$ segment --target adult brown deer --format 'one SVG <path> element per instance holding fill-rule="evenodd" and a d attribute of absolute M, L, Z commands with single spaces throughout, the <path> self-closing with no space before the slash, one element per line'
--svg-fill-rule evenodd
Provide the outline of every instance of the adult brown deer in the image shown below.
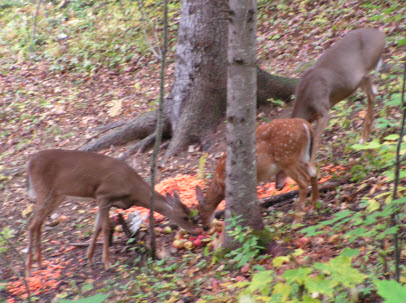
<path fill-rule="evenodd" d="M 309 182 L 312 186 L 312 199 L 311 210 L 314 210 L 316 202 L 319 198 L 317 175 L 317 171 L 311 159 L 312 146 L 314 134 L 311 125 L 306 120 L 296 118 L 294 119 L 277 119 L 259 126 L 256 131 L 256 156 L 257 182 L 269 180 L 282 170 L 288 174 L 299 186 L 299 200 L 297 205 L 295 222 L 300 219 L 300 213 L 303 213 Z M 198 211 L 204 227 L 206 229 L 210 227 L 214 216 L 214 212 L 219 204 L 224 199 L 225 187 L 225 171 L 226 155 L 224 154 L 220 160 L 213 175 L 211 182 L 204 198 L 201 188 L 196 186 L 196 195 L 199 202 Z"/>
<path fill-rule="evenodd" d="M 370 135 L 373 117 L 374 93 L 372 87 L 372 83 L 369 73 L 376 68 L 384 50 L 385 42 L 385 35 L 381 31 L 370 28 L 364 28 L 356 30 L 350 32 L 328 49 L 317 61 L 314 65 L 304 72 L 296 89 L 296 102 L 292 113 L 292 117 L 305 119 L 310 122 L 317 121 L 317 125 L 315 129 L 315 143 L 313 149 L 313 156 L 314 158 L 319 145 L 320 136 L 328 124 L 329 118 L 329 110 L 337 103 L 353 94 L 356 89 L 360 87 L 364 90 L 367 96 L 367 113 L 365 117 L 362 135 L 362 140 L 367 141 Z"/>
<path fill-rule="evenodd" d="M 27 276 L 29 276 L 32 268 L 32 250 L 35 246 L 35 255 L 39 269 L 41 265 L 41 227 L 45 219 L 67 198 L 77 197 L 81 200 L 96 200 L 98 211 L 94 233 L 88 249 L 87 256 L 90 265 L 93 264 L 93 258 L 95 246 L 98 235 L 102 230 L 104 238 L 102 259 L 106 269 L 110 267 L 109 244 L 109 211 L 112 206 L 125 209 L 135 205 L 147 208 L 150 207 L 151 194 L 150 187 L 134 170 L 123 161 L 92 152 L 53 149 L 41 151 L 33 155 L 28 165 L 28 177 L 29 193 L 31 197 L 36 199 L 35 211 L 29 224 L 28 237 L 28 253 L 26 261 Z M 197 227 L 191 218 L 189 210 L 180 200 L 179 196 L 175 193 L 173 198 L 169 193 L 165 196 L 155 192 L 155 210 L 168 218 L 189 232 L 195 232 Z"/>
<path fill-rule="evenodd" d="M 366 142 L 369 138 L 373 121 L 374 93 L 372 87 L 372 81 L 369 74 L 372 70 L 376 68 L 384 50 L 385 44 L 385 35 L 380 30 L 369 28 L 364 28 L 349 32 L 344 37 L 334 44 L 323 54 L 320 57 L 315 64 L 304 72 L 296 89 L 296 100 L 291 117 L 304 119 L 310 122 L 317 121 L 317 125 L 315 128 L 315 141 L 313 147 L 313 161 L 319 146 L 320 138 L 329 121 L 329 110 L 337 103 L 353 94 L 358 87 L 362 88 L 365 92 L 367 96 L 367 112 L 365 116 L 361 142 Z M 276 176 L 276 184 L 277 188 L 283 188 L 286 180 L 286 176 L 281 173 Z"/>

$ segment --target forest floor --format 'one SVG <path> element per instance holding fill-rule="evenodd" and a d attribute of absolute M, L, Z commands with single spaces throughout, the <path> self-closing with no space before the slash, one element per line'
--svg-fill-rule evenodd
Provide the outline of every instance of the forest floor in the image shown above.
<path fill-rule="evenodd" d="M 72 73 L 59 73 L 51 71 L 47 62 L 17 61 L 10 66 L 7 58 L 0 58 L 0 65 L 9 65 L 8 72 L 0 75 L 0 86 L 4 93 L 0 129 L 1 179 L 0 232 L 7 227 L 13 232 L 9 241 L 0 241 L 7 250 L 0 262 L 0 302 L 21 302 L 26 295 L 23 276 L 25 252 L 27 245 L 27 224 L 34 205 L 27 195 L 25 166 L 31 154 L 39 150 L 50 148 L 76 149 L 99 132 L 100 127 L 119 121 L 125 121 L 154 108 L 159 86 L 158 71 L 159 62 L 144 57 L 129 69 L 121 72 L 105 68 L 91 76 Z M 57 215 L 47 220 L 43 229 L 43 248 L 44 270 L 34 272 L 32 280 L 29 280 L 31 301 L 50 302 L 62 298 L 78 298 L 104 293 L 109 295 L 109 302 L 162 302 L 195 302 L 202 297 L 208 302 L 235 302 L 239 289 L 231 286 L 237 282 L 250 280 L 257 264 L 280 272 L 295 265 L 291 263 L 277 269 L 272 265 L 272 257 L 281 256 L 298 248 L 305 250 L 299 262 L 307 260 L 325 262 L 338 255 L 342 248 L 350 245 L 344 240 L 326 234 L 310 238 L 304 237 L 299 228 L 291 228 L 293 203 L 281 203 L 263 210 L 264 220 L 275 227 L 275 240 L 267 249 L 268 258 L 239 269 L 228 268 L 226 259 L 213 262 L 213 256 L 203 246 L 190 250 L 175 250 L 172 246 L 176 231 L 169 234 L 158 233 L 158 245 L 169 259 L 162 263 L 162 269 L 158 270 L 145 260 L 145 250 L 140 243 L 128 243 L 125 234 L 116 230 L 111 253 L 114 266 L 106 272 L 101 261 L 101 245 L 96 246 L 95 265 L 88 267 L 85 258 L 87 245 L 75 245 L 85 243 L 91 238 L 95 217 L 95 203 L 67 201 L 56 211 Z M 337 111 L 333 111 L 330 126 L 323 135 L 317 160 L 321 180 L 331 179 L 337 181 L 338 186 L 321 194 L 322 206 L 316 213 L 305 216 L 304 225 L 310 226 L 327 219 L 340 210 L 360 210 L 362 201 L 390 191 L 391 187 L 381 169 L 370 164 L 372 152 L 370 156 L 350 148 L 359 139 L 362 127 L 365 97 L 360 91 L 348 101 L 341 103 Z M 186 151 L 169 160 L 165 167 L 158 169 L 157 183 L 175 177 L 184 174 L 194 179 L 203 172 L 206 186 L 225 146 L 224 126 L 219 126 L 218 144 L 211 148 L 204 166 L 200 165 L 204 152 L 197 146 L 192 146 Z M 292 59 L 278 61 L 280 53 L 265 55 L 262 49 L 261 61 L 269 63 L 262 65 L 265 70 L 281 73 L 285 76 L 298 76 Z M 288 117 L 292 104 L 283 107 L 272 106 L 258 109 L 258 123 L 278 117 Z M 127 161 L 145 179 L 149 177 L 151 150 L 136 157 L 130 157 Z M 400 119 L 400 109 L 386 106 L 380 97 L 374 110 L 377 116 L 384 110 L 386 116 Z M 98 152 L 117 158 L 127 150 L 130 144 Z M 382 139 L 399 127 L 394 126 L 373 131 L 372 137 Z M 389 95 L 388 80 L 380 80 L 380 96 Z M 167 79 L 173 78 L 174 67 L 172 63 L 167 70 Z M 362 302 L 380 302 L 373 294 Z M 163 227 L 168 224 L 166 220 L 160 218 L 156 224 Z M 196 209 L 196 201 L 192 197 L 188 203 L 191 208 Z M 270 185 L 261 185 L 258 191 L 264 191 Z M 361 249 L 365 243 L 350 244 Z M 320 53 L 315 49 L 308 56 Z M 293 189 L 288 185 L 285 191 Z"/>

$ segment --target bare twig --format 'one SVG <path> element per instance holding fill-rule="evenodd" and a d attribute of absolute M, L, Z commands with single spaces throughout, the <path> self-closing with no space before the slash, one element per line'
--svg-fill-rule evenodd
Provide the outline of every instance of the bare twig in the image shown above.
<path fill-rule="evenodd" d="M 35 42 L 36 28 L 37 22 L 37 18 L 39 10 L 42 0 L 39 0 L 37 6 L 34 17 L 33 29 L 31 45 L 31 50 L 32 52 L 35 51 L 35 46 L 34 48 Z"/>
<path fill-rule="evenodd" d="M 392 198 L 393 200 L 397 200 L 398 191 L 398 187 L 400 179 L 400 167 L 401 163 L 400 156 L 401 146 L 404 134 L 405 134 L 406 112 L 406 105 L 404 95 L 405 97 L 406 75 L 406 59 L 404 65 L 403 83 L 402 94 L 402 101 L 403 117 L 402 121 L 400 134 L 398 140 L 396 155 L 395 174 L 395 180 Z M 394 233 L 394 237 L 395 269 L 395 278 L 398 283 L 400 279 L 400 257 L 399 238 L 398 233 Z M 398 225 L 398 215 L 400 211 L 401 207 L 395 204 L 398 209 L 392 214 L 391 219 L 393 226 Z"/>
<path fill-rule="evenodd" d="M 9 239 L 5 238 L 0 232 L 0 237 L 7 243 L 8 247 L 10 247 L 15 253 L 21 259 L 23 264 L 24 272 L 26 272 L 26 265 L 23 257 L 13 242 L 9 241 Z M 31 295 L 27 280 L 25 276 L 21 276 L 23 281 L 23 283 L 27 293 L 27 302 L 31 303 Z M 14 267 L 10 266 L 11 270 L 15 273 L 16 276 L 20 276 L 20 274 Z"/>
<path fill-rule="evenodd" d="M 164 101 L 165 85 L 165 76 L 166 54 L 168 41 L 167 40 L 167 0 L 164 0 L 163 20 L 164 24 L 163 40 L 163 44 L 161 60 L 160 79 L 160 84 L 159 107 L 157 113 L 157 122 L 155 134 L 155 141 L 154 148 L 152 156 L 151 165 L 151 195 L 150 216 L 149 220 L 150 224 L 150 238 L 151 248 L 150 255 L 154 260 L 156 257 L 156 248 L 154 226 L 155 195 L 155 180 L 157 161 L 158 154 L 162 139 L 163 109 Z"/>
<path fill-rule="evenodd" d="M 146 22 L 147 20 L 146 16 L 145 15 L 144 8 L 140 0 L 137 0 L 137 3 L 141 14 L 142 28 L 144 35 L 150 48 L 152 53 L 159 59 L 162 59 L 162 52 L 159 47 L 159 43 L 158 46 L 158 52 L 156 51 L 151 42 L 146 30 L 147 26 Z M 167 30 L 165 24 L 164 26 L 164 31 Z M 157 37 L 154 35 L 155 36 L 155 40 L 158 41 Z"/>

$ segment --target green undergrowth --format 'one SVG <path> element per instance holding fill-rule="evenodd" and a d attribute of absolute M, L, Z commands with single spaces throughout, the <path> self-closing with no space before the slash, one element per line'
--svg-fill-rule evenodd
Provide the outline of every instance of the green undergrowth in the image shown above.
<path fill-rule="evenodd" d="M 161 9 L 161 3 L 154 1 L 85 1 L 74 0 L 68 1 L 42 2 L 37 13 L 37 5 L 30 1 L 3 1 L 3 8 L 0 12 L 0 25 L 2 29 L 0 33 L 0 57 L 5 57 L 13 55 L 16 61 L 22 60 L 49 61 L 52 70 L 59 71 L 68 71 L 66 70 L 93 72 L 101 67 L 116 68 L 124 68 L 141 57 L 150 54 L 153 47 L 159 54 L 162 26 Z M 180 2 L 174 1 L 169 3 L 169 31 L 175 34 L 177 29 L 176 18 L 179 14 Z M 33 27 L 36 15 L 35 36 Z M 174 34 L 170 40 L 174 42 Z M 16 62 L 7 62 L 11 65 Z M 61 6 L 61 2 L 67 4 Z"/>

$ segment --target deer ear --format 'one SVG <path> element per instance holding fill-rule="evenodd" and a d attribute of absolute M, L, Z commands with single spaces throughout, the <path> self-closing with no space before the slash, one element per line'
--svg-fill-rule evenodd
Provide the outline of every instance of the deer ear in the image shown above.
<path fill-rule="evenodd" d="M 181 200 L 177 190 L 174 190 L 173 193 L 173 197 L 176 201 L 181 202 Z"/>
<path fill-rule="evenodd" d="M 182 202 L 178 193 L 176 190 L 174 190 L 172 195 L 168 193 L 166 194 L 166 198 L 168 202 L 169 200 L 171 204 L 176 205 L 184 206 L 183 202 Z"/>
<path fill-rule="evenodd" d="M 196 186 L 195 189 L 196 196 L 199 203 L 201 205 L 205 204 L 205 201 L 202 190 L 201 190 L 200 186 Z"/>
<path fill-rule="evenodd" d="M 175 199 L 174 198 L 171 194 L 167 193 L 166 192 L 165 199 L 168 203 L 173 204 L 175 203 Z"/>

